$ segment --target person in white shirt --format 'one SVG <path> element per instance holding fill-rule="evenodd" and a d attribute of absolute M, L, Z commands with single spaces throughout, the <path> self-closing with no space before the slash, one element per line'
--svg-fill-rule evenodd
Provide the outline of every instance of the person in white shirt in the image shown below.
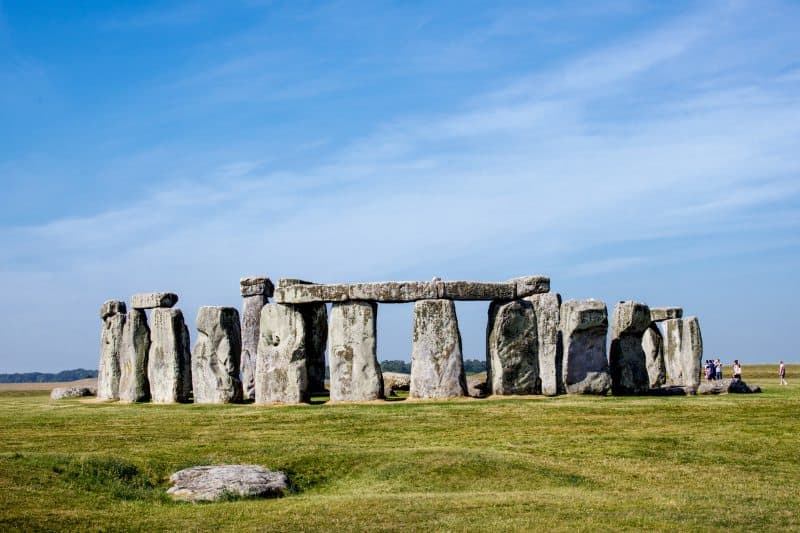
<path fill-rule="evenodd" d="M 734 360 L 733 367 L 733 379 L 735 380 L 739 380 L 742 378 L 741 377 L 742 368 L 738 360 Z"/>
<path fill-rule="evenodd" d="M 779 371 L 780 383 L 781 386 L 788 385 L 787 381 L 785 379 L 785 366 L 783 361 L 780 361 L 779 367 Z"/>

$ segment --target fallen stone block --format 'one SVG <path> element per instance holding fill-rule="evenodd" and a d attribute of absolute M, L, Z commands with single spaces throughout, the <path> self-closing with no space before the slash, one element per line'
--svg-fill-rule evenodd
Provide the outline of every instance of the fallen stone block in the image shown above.
<path fill-rule="evenodd" d="M 170 476 L 170 482 L 174 485 L 166 491 L 175 500 L 195 502 L 207 502 L 223 500 L 227 500 L 232 497 L 247 498 L 262 498 L 279 497 L 289 490 L 289 480 L 285 473 L 278 471 L 272 471 L 256 465 L 219 465 L 215 466 L 197 466 L 178 471 Z"/>
<path fill-rule="evenodd" d="M 192 374 L 189 332 L 180 309 L 158 308 L 151 312 L 151 341 L 147 367 L 151 398 L 154 403 L 168 403 L 189 402 L 192 392 Z"/>
<path fill-rule="evenodd" d="M 394 395 L 394 391 L 409 391 L 410 387 L 410 374 L 399 373 L 395 372 L 382 372 L 382 375 L 384 383 L 384 390 L 386 396 Z"/>
<path fill-rule="evenodd" d="M 330 398 L 331 402 L 344 401 L 368 401 L 384 398 L 384 386 L 381 369 L 377 359 L 377 304 L 373 302 L 354 301 L 345 303 L 334 303 L 331 311 L 329 345 L 328 350 L 330 362 Z"/>
<path fill-rule="evenodd" d="M 178 297 L 176 294 L 167 292 L 152 292 L 148 293 L 134 294 L 131 298 L 131 307 L 134 309 L 172 308 L 178 301 Z"/>
<path fill-rule="evenodd" d="M 193 394 L 195 403 L 233 403 L 242 401 L 243 397 L 242 384 L 240 378 L 241 337 L 239 314 L 235 308 L 225 307 L 204 306 L 199 309 L 196 321 L 198 336 L 191 356 Z"/>
<path fill-rule="evenodd" d="M 563 343 L 563 381 L 567 394 L 592 394 L 605 395 L 611 389 L 611 378 L 606 349 L 608 323 L 607 310 L 604 302 L 593 300 L 570 300 L 563 303 L 560 310 L 560 326 Z"/>
<path fill-rule="evenodd" d="M 414 398 L 443 398 L 466 396 L 467 392 L 466 378 L 463 365 L 462 347 L 455 306 L 452 300 L 438 299 L 416 301 L 414 308 L 410 396 Z"/>
<path fill-rule="evenodd" d="M 95 396 L 96 389 L 89 387 L 70 386 L 72 387 L 60 387 L 52 389 L 50 397 L 51 400 L 71 399 L 90 396 Z"/>

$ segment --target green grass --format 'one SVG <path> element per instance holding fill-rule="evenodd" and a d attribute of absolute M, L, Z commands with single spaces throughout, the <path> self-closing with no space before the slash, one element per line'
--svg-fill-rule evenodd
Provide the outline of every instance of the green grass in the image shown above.
<path fill-rule="evenodd" d="M 556 397 L 425 402 L 396 401 L 383 404 L 259 407 L 252 405 L 115 405 L 71 400 L 51 403 L 45 393 L 0 393 L 0 531 L 19 530 L 335 530 L 339 531 L 637 530 L 800 529 L 800 438 L 800 381 L 800 364 L 789 368 L 790 388 L 777 388 L 774 368 L 746 367 L 745 378 L 764 387 L 763 395 L 645 398 Z M 173 502 L 164 496 L 168 474 L 193 464 L 252 463 L 286 471 L 294 483 L 293 493 L 279 500 L 242 500 L 199 505 Z"/>

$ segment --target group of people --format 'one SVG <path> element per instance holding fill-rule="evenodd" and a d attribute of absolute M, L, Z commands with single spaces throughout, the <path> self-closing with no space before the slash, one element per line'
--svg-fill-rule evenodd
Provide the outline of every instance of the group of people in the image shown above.
<path fill-rule="evenodd" d="M 705 360 L 704 371 L 706 380 L 710 382 L 716 380 L 721 381 L 723 378 L 723 365 L 720 359 L 714 359 L 710 360 Z M 738 359 L 733 362 L 732 378 L 737 381 L 741 379 L 742 368 Z"/>
<path fill-rule="evenodd" d="M 704 374 L 707 381 L 723 380 L 722 372 L 723 366 L 720 359 L 714 359 L 712 360 L 706 360 L 704 367 Z M 733 361 L 732 370 L 732 376 L 733 380 L 741 380 L 742 367 L 738 359 Z M 786 380 L 786 370 L 784 362 L 780 360 L 778 372 L 780 380 L 780 385 L 783 386 L 789 385 Z"/>

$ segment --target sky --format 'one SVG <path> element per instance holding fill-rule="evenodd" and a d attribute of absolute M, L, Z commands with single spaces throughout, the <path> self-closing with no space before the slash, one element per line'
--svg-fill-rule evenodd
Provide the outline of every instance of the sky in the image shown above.
<path fill-rule="evenodd" d="M 545 274 L 564 299 L 597 298 L 612 306 L 620 300 L 638 300 L 653 306 L 677 305 L 700 319 L 706 356 L 749 363 L 799 360 L 795 305 L 800 295 L 800 5 L 794 1 L 557 2 L 383 1 L 355 2 L 35 2 L 0 1 L 0 295 L 0 373 L 98 367 L 101 302 L 151 290 L 176 291 L 191 331 L 199 305 L 240 306 L 239 277 L 260 274 L 325 282 L 450 279 L 501 281 L 518 275 Z M 379 359 L 410 359 L 412 304 L 379 306 Z M 457 303 L 465 358 L 484 358 L 487 302 Z"/>

